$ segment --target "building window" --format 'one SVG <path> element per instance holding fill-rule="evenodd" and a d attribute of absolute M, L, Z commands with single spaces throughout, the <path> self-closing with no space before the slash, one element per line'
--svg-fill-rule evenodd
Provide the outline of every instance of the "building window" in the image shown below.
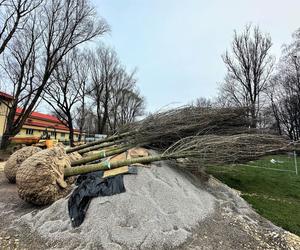
<path fill-rule="evenodd" d="M 55 131 L 51 131 L 51 136 L 57 137 L 56 136 L 56 132 Z"/>
<path fill-rule="evenodd" d="M 64 138 L 65 138 L 65 133 L 61 133 L 61 137 Z"/>
<path fill-rule="evenodd" d="M 26 135 L 33 135 L 34 130 L 32 129 L 26 129 Z"/>

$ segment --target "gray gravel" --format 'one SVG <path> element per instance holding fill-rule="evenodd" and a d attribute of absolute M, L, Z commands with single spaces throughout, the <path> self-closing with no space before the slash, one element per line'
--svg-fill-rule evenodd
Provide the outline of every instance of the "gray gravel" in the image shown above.
<path fill-rule="evenodd" d="M 124 177 L 126 192 L 122 194 L 107 197 L 93 198 L 84 222 L 79 228 L 72 229 L 67 209 L 67 199 L 61 199 L 49 207 L 35 214 L 30 213 L 21 217 L 20 221 L 27 224 L 41 236 L 47 238 L 48 243 L 55 248 L 74 249 L 91 249 L 95 248 L 112 249 L 157 249 L 178 247 L 192 236 L 192 229 L 196 228 L 201 221 L 213 214 L 215 199 L 211 194 L 195 185 L 192 177 L 164 164 L 157 164 L 147 168 L 139 168 L 139 175 L 128 175 Z"/>
<path fill-rule="evenodd" d="M 215 198 L 214 212 L 205 217 L 191 232 L 191 236 L 181 245 L 172 249 L 177 250 L 193 250 L 197 249 L 202 250 L 267 250 L 300 250 L 300 237 L 290 233 L 274 225 L 269 221 L 260 216 L 240 197 L 238 192 L 230 188 L 212 177 L 209 177 L 203 173 L 196 172 L 192 175 L 184 171 L 180 171 L 181 175 L 190 180 L 200 189 L 208 192 Z M 58 237 L 58 240 L 52 239 L 45 233 L 43 237 L 32 227 L 33 223 L 29 221 L 32 215 L 27 215 L 20 220 L 20 217 L 31 212 L 35 215 L 46 207 L 35 207 L 26 203 L 17 196 L 16 185 L 10 184 L 0 169 L 0 249 L 10 249 L 23 250 L 66 249 L 70 248 L 79 249 L 101 249 L 101 243 L 87 242 L 85 233 L 80 233 L 82 229 L 74 230 L 74 239 L 62 237 Z M 114 243 L 110 245 L 106 245 L 112 249 L 129 249 L 127 247 Z M 155 249 L 171 249 L 166 244 L 162 247 L 155 247 Z M 56 209 L 60 210 L 58 205 Z M 61 218 L 57 215 L 58 220 Z M 53 232 L 48 235 L 51 236 Z"/>

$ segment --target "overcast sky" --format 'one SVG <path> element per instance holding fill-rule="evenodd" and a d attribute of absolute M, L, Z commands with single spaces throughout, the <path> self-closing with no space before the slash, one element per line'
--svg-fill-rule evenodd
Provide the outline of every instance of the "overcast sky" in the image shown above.
<path fill-rule="evenodd" d="M 110 25 L 112 30 L 103 40 L 117 51 L 121 60 L 129 69 L 138 68 L 138 87 L 146 98 L 148 111 L 153 111 L 170 104 L 183 105 L 200 96 L 213 97 L 217 94 L 218 83 L 222 81 L 225 73 L 224 65 L 221 59 L 221 55 L 230 45 L 234 29 L 240 30 L 248 23 L 258 24 L 264 32 L 268 32 L 271 36 L 274 44 L 272 52 L 279 58 L 282 44 L 291 41 L 291 35 L 300 25 L 300 0 L 211 0 L 207 1 L 203 0 L 92 0 L 100 15 L 105 18 Z"/>

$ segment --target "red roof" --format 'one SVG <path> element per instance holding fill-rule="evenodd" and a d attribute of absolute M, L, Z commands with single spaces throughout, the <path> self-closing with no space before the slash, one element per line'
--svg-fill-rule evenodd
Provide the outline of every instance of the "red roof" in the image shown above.
<path fill-rule="evenodd" d="M 28 118 L 25 123 L 25 125 L 28 125 L 42 127 L 48 128 L 47 127 L 52 128 L 50 127 L 60 130 L 70 131 L 68 127 L 64 125 L 62 121 L 56 117 L 52 115 L 45 114 L 38 112 L 31 112 L 30 116 Z M 12 100 L 15 98 L 14 97 L 8 94 L 1 91 L 0 92 L 0 97 L 7 100 Z M 20 115 L 23 111 L 23 109 L 21 108 L 17 108 L 16 113 L 16 115 Z M 34 118 L 40 120 L 39 122 L 35 121 L 31 121 L 30 118 Z M 51 125 L 45 123 L 42 121 L 47 121 L 51 123 L 53 124 Z M 78 129 L 74 129 L 75 132 L 79 132 L 79 130 Z"/>
<path fill-rule="evenodd" d="M 51 125 L 40 122 L 32 121 L 28 121 L 28 119 L 25 123 L 25 125 L 34 126 L 43 127 L 53 129 L 62 130 L 69 131 L 68 127 L 64 126 L 63 124 L 61 125 L 55 124 Z M 79 131 L 75 129 L 74 129 L 75 132 Z"/>
<path fill-rule="evenodd" d="M 0 97 L 4 98 L 5 99 L 11 100 L 15 98 L 14 97 L 8 94 L 1 91 L 0 92 Z"/>
<path fill-rule="evenodd" d="M 30 118 L 35 118 L 44 120 L 52 122 L 61 123 L 62 123 L 58 118 L 52 115 L 45 114 L 37 112 L 33 112 L 30 114 Z M 17 114 L 21 114 L 23 111 L 23 109 L 21 108 L 17 108 L 16 113 Z"/>
<path fill-rule="evenodd" d="M 45 114 L 37 112 L 32 112 L 29 117 L 29 119 L 26 120 L 25 125 L 42 127 L 49 128 L 54 128 L 60 130 L 69 131 L 69 128 L 63 124 L 63 122 L 56 117 L 52 115 Z M 23 111 L 23 109 L 19 108 L 17 108 L 16 113 L 18 115 L 22 113 Z M 30 121 L 30 118 L 35 118 L 36 119 L 41 120 L 40 122 L 34 121 Z M 43 122 L 43 121 L 47 121 L 54 124 L 50 125 L 48 124 Z M 78 129 L 74 129 L 75 132 L 79 132 L 79 130 Z"/>

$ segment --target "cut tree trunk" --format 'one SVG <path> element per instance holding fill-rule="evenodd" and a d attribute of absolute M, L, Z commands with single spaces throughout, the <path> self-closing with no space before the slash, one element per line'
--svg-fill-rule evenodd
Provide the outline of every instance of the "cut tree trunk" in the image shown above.
<path fill-rule="evenodd" d="M 98 160 L 114 155 L 122 153 L 131 148 L 132 148 L 132 145 L 128 145 L 130 146 L 126 146 L 119 148 L 107 151 L 105 151 L 105 150 L 87 157 L 74 161 L 71 162 L 71 166 L 76 166 L 81 165 Z"/>
<path fill-rule="evenodd" d="M 92 142 L 86 143 L 86 144 L 71 148 L 67 149 L 66 152 L 69 153 L 81 150 L 87 148 L 97 145 L 107 142 L 111 142 L 117 140 L 121 138 L 123 138 L 132 134 L 132 132 L 126 132 L 124 133 L 115 135 L 105 138 Z"/>

